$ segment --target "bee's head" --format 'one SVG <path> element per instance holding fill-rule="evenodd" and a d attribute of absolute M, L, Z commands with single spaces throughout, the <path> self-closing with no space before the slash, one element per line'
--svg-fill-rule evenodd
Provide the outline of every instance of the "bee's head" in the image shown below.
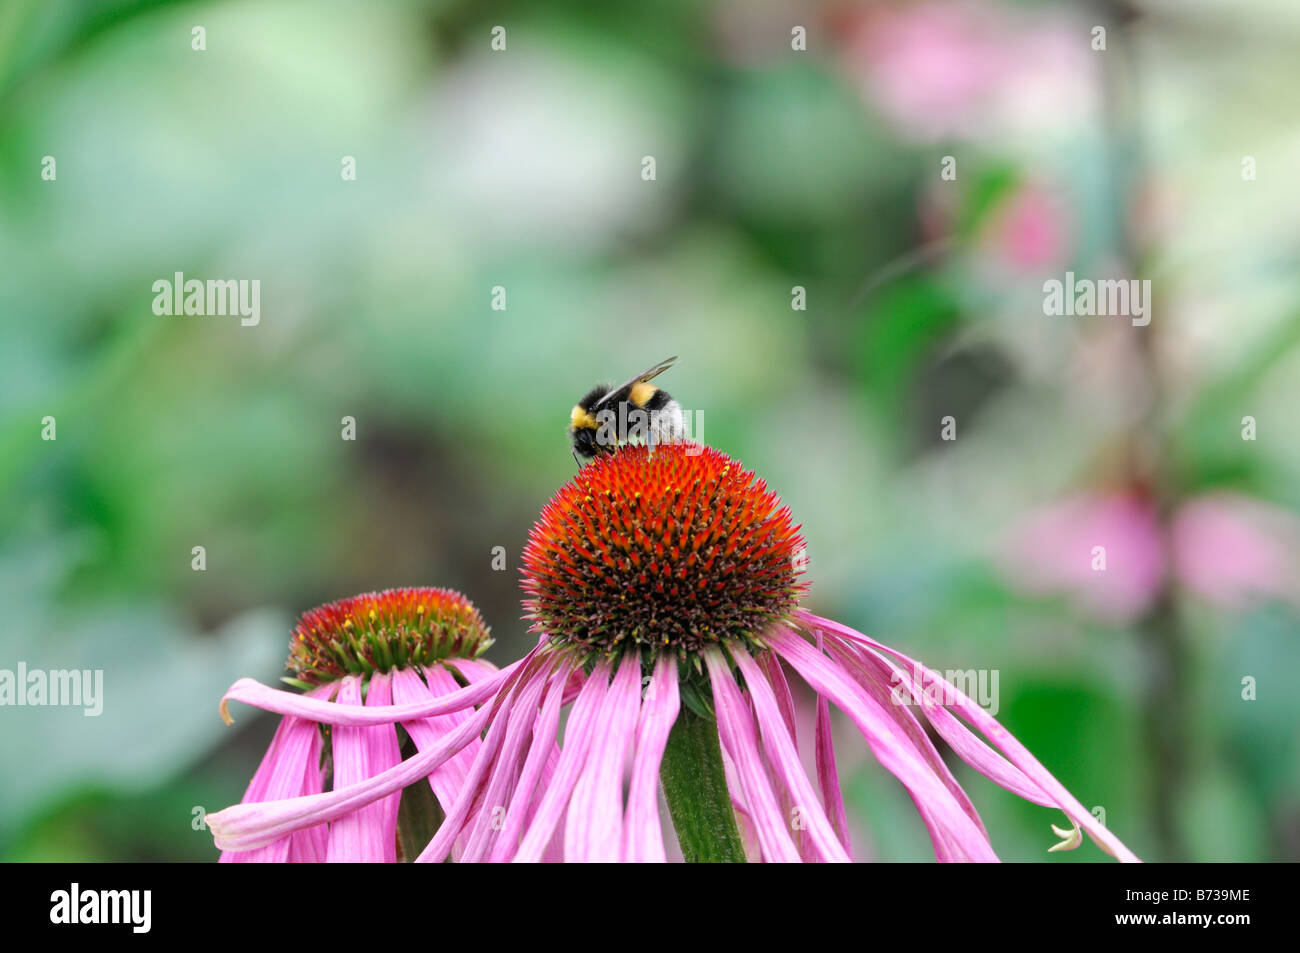
<path fill-rule="evenodd" d="M 571 441 L 575 452 L 584 460 L 592 460 L 599 451 L 596 439 L 597 432 L 595 428 L 580 427 L 571 429 Z"/>
<path fill-rule="evenodd" d="M 591 409 L 609 390 L 609 385 L 597 384 L 572 408 L 569 431 L 574 451 L 584 460 L 592 460 L 601 449 L 597 441 L 599 425 Z"/>

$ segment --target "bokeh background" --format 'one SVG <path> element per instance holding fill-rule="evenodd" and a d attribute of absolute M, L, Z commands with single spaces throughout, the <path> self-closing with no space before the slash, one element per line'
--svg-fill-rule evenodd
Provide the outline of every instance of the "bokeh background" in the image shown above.
<path fill-rule="evenodd" d="M 760 472 L 792 508 L 808 539 L 812 606 L 942 668 L 999 671 L 999 718 L 1140 855 L 1153 860 L 1300 860 L 1300 574 L 1300 271 L 1300 8 L 1287 0 L 1138 2 L 529 2 L 162 2 L 4 0 L 0 27 L 0 667 L 103 668 L 105 711 L 0 708 L 0 857 L 12 860 L 214 860 L 217 851 L 192 818 L 238 800 L 275 725 L 247 707 L 225 728 L 216 701 L 237 676 L 277 679 L 294 616 L 317 603 L 378 587 L 435 583 L 465 590 L 493 625 L 499 664 L 530 644 L 519 609 L 518 556 L 537 511 L 574 470 L 564 431 L 569 406 L 598 379 L 621 379 L 672 353 L 681 359 L 660 382 L 705 421 L 704 439 Z M 841 762 L 859 853 L 883 860 L 931 859 L 923 828 L 904 792 L 845 731 Z M 1094 846 L 1048 855 L 1056 814 L 1023 802 L 957 766 L 1004 859 L 1061 862 L 1105 860 Z M 1152 322 L 1043 315 L 1043 282 L 1066 274 L 1151 280 Z M 180 270 L 188 277 L 260 279 L 262 318 L 154 316 L 152 283 Z M 1107 571 L 1092 571 L 1092 546 L 1107 547 Z M 57 440 L 40 439 L 44 416 L 57 418 Z M 506 27 L 506 51 L 489 48 L 495 25 Z M 807 29 L 807 51 L 792 50 L 793 26 Z M 356 418 L 356 441 L 341 440 L 342 417 Z"/>

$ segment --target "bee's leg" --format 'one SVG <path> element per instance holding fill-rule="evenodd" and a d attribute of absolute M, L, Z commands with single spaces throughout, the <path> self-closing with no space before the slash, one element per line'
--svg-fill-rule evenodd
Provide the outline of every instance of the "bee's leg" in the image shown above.
<path fill-rule="evenodd" d="M 574 459 L 580 472 L 582 465 L 575 451 L 573 451 L 573 455 Z"/>

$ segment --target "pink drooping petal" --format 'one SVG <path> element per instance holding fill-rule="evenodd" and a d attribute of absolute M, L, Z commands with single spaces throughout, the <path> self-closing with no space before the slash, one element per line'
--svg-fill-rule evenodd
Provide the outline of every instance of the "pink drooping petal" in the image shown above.
<path fill-rule="evenodd" d="M 763 859 L 762 849 L 758 839 L 756 825 L 752 818 L 737 766 L 724 745 L 720 745 L 724 783 L 729 794 L 746 860 L 750 863 L 761 863 Z"/>
<path fill-rule="evenodd" d="M 396 863 L 396 817 L 401 793 L 394 793 L 338 819 L 330 827 L 326 861 Z M 332 733 L 332 753 L 334 785 L 341 788 L 360 783 L 399 764 L 400 756 L 394 727 L 389 724 L 371 727 L 336 727 Z M 391 700 L 390 678 L 386 673 L 374 672 L 370 677 L 367 703 L 376 707 L 388 706 Z M 347 676 L 340 683 L 339 704 L 361 705 L 362 681 L 361 676 Z"/>
<path fill-rule="evenodd" d="M 431 701 L 414 705 L 365 707 L 341 705 L 305 695 L 274 689 L 247 678 L 240 679 L 233 684 L 221 701 L 219 708 L 222 717 L 228 725 L 232 722 L 227 709 L 230 700 L 240 701 L 263 710 L 292 715 L 307 720 L 338 726 L 360 727 L 395 723 L 445 714 L 476 706 L 497 693 L 524 660 L 521 660 L 470 686 Z"/>
<path fill-rule="evenodd" d="M 301 795 L 308 760 L 311 749 L 311 734 L 319 731 L 314 724 L 285 716 L 279 725 L 268 749 L 244 796 L 244 803 L 253 803 L 285 796 Z M 222 863 L 284 863 L 289 857 L 291 838 L 286 837 L 252 851 L 237 851 L 223 850 L 218 860 Z"/>
<path fill-rule="evenodd" d="M 571 704 L 577 697 L 584 685 L 587 676 L 580 668 L 576 668 L 571 674 L 564 701 L 566 705 Z"/>
<path fill-rule="evenodd" d="M 887 654 L 899 660 L 904 666 L 923 670 L 926 678 L 943 684 L 946 698 L 950 698 L 961 715 L 1007 757 L 1009 761 L 1043 792 L 1055 800 L 1055 806 L 1066 814 L 1074 823 L 1083 828 L 1104 851 L 1125 862 L 1140 862 L 1138 858 L 1114 835 L 1097 821 L 1028 751 L 1022 744 L 977 704 L 933 671 L 911 658 L 848 627 L 801 610 L 795 616 L 809 628 L 816 628 Z M 792 634 L 791 639 L 802 641 Z"/>
<path fill-rule="evenodd" d="M 851 859 L 838 839 L 802 766 L 795 743 L 781 712 L 780 706 L 764 671 L 748 653 L 742 649 L 732 653 L 752 700 L 762 740 L 777 777 L 789 792 L 793 808 L 798 812 L 799 829 L 803 831 L 812 849 L 814 859 L 847 863 Z"/>
<path fill-rule="evenodd" d="M 811 687 L 844 710 L 860 731 L 876 759 L 902 782 L 918 804 L 924 804 L 927 809 L 921 813 L 939 854 L 939 843 L 949 843 L 949 853 L 980 861 L 997 861 L 996 855 L 983 832 L 912 744 L 906 734 L 889 712 L 838 665 L 814 650 L 797 633 L 777 627 L 765 635 L 770 646 L 790 664 Z"/>
<path fill-rule="evenodd" d="M 595 730 L 595 715 L 601 709 L 604 697 L 608 690 L 609 664 L 603 661 L 598 663 L 583 685 L 570 712 L 560 758 L 550 784 L 525 833 L 513 859 L 520 862 L 536 862 L 541 860 L 551 841 L 552 836 L 564 817 L 571 793 L 587 760 Z"/>
<path fill-rule="evenodd" d="M 394 702 L 399 706 L 416 705 L 459 690 L 455 679 L 441 667 L 428 667 L 423 678 L 415 670 L 403 669 L 393 672 L 392 690 Z M 433 771 L 428 779 L 433 791 L 444 811 L 449 810 L 464 783 L 466 774 L 481 741 L 473 739 L 462 751 Z M 446 714 L 401 723 L 420 752 L 428 750 L 447 734 L 453 731 L 472 716 L 470 711 L 458 711 Z"/>
<path fill-rule="evenodd" d="M 548 864 L 559 864 L 565 861 L 563 844 L 564 838 L 564 820 L 563 815 L 556 829 L 542 853 L 541 862 Z"/>
<path fill-rule="evenodd" d="M 417 858 L 419 863 L 439 863 L 446 859 L 456 842 L 466 833 L 472 833 L 472 825 L 484 815 L 493 813 L 492 808 L 483 804 L 485 792 L 493 777 L 493 770 L 498 752 L 509 731 L 511 714 L 514 706 L 543 684 L 550 667 L 549 660 L 535 648 L 525 659 L 526 664 L 520 668 L 504 690 L 482 709 L 489 712 L 488 732 L 454 804 L 433 838 Z M 535 694 L 534 701 L 523 713 L 535 718 Z"/>
<path fill-rule="evenodd" d="M 294 833 L 290 837 L 291 844 L 289 858 L 290 863 L 322 863 L 326 861 L 329 841 L 329 825 L 321 824 Z M 323 791 L 324 780 L 321 759 L 323 744 L 319 727 L 313 738 L 304 785 L 300 794 L 305 795 L 319 794 Z"/>
<path fill-rule="evenodd" d="M 547 740 L 549 741 L 547 757 L 538 783 L 537 794 L 530 799 L 525 827 L 531 823 L 541 805 L 541 794 L 548 790 L 557 770 L 562 752 L 557 735 L 553 734 Z M 562 822 L 557 830 L 547 851 L 544 855 L 544 862 L 563 862 Z M 566 690 L 564 699 L 570 699 L 570 693 Z"/>
<path fill-rule="evenodd" d="M 314 723 L 286 716 L 282 720 L 245 793 L 242 803 L 258 803 L 311 793 L 311 774 L 315 775 L 315 791 L 320 789 L 319 766 L 319 728 Z M 223 850 L 219 860 L 223 863 L 285 862 L 291 856 L 291 840 L 287 837 L 253 850 Z M 313 689 L 308 693 L 319 700 L 333 696 L 335 686 L 331 684 Z"/>
<path fill-rule="evenodd" d="M 815 747 L 816 768 L 824 805 L 831 823 L 846 851 L 851 851 L 847 814 L 838 776 L 828 702 L 824 697 L 817 695 L 817 704 Z M 818 650 L 822 649 L 821 637 L 818 635 Z"/>
<path fill-rule="evenodd" d="M 790 737 L 797 747 L 797 724 L 793 696 L 779 660 L 773 653 L 762 653 L 757 661 L 775 696 Z"/>
<path fill-rule="evenodd" d="M 550 683 L 551 671 L 543 668 L 537 675 L 524 681 L 517 690 L 509 711 L 496 719 L 506 718 L 506 730 L 499 749 L 493 758 L 490 774 L 481 790 L 479 807 L 469 830 L 469 838 L 464 860 L 470 862 L 483 860 L 496 843 L 497 836 L 504 827 L 509 804 L 513 799 L 516 779 L 521 773 L 536 722 L 543 693 Z"/>
<path fill-rule="evenodd" d="M 623 793 L 624 768 L 634 741 L 641 698 L 641 662 L 638 654 L 629 652 L 622 659 L 600 708 L 589 753 L 570 800 L 565 831 L 565 857 L 571 862 L 617 862 L 620 856 L 624 810 Z"/>
<path fill-rule="evenodd" d="M 952 773 L 907 703 L 910 697 L 904 694 L 905 688 L 892 679 L 893 671 L 888 665 L 872 666 L 874 660 L 846 649 L 843 640 L 832 636 L 827 647 L 835 661 L 868 693 L 894 718 L 919 756 L 923 758 L 987 839 L 987 832 L 973 804 Z"/>
<path fill-rule="evenodd" d="M 248 850 L 274 841 L 293 832 L 341 817 L 420 780 L 479 735 L 492 716 L 491 706 L 484 706 L 462 725 L 431 748 L 361 783 L 319 794 L 257 803 L 234 805 L 207 817 L 208 826 L 219 849 Z"/>
<path fill-rule="evenodd" d="M 794 711 L 794 700 L 780 662 L 773 653 L 765 652 L 756 660 L 776 697 L 787 730 L 797 749 L 797 723 Z M 780 777 L 770 760 L 768 751 L 762 750 L 763 759 L 768 770 L 770 785 L 778 797 L 783 815 L 792 819 L 798 816 L 792 793 Z M 809 857 L 809 848 L 805 841 L 805 831 L 802 825 L 792 823 L 792 835 L 802 857 Z M 753 701 L 750 697 L 751 715 L 757 722 L 757 712 L 753 710 Z"/>
<path fill-rule="evenodd" d="M 472 685 L 495 676 L 501 671 L 494 665 L 482 659 L 447 659 L 441 664 L 457 669 L 464 677 L 467 682 Z"/>
<path fill-rule="evenodd" d="M 939 734 L 965 762 L 996 783 L 1026 800 L 1053 808 L 1056 802 L 1021 771 L 977 737 L 942 704 L 927 696 L 927 691 L 933 691 L 934 683 L 927 687 L 920 673 L 908 673 L 877 651 L 832 636 L 831 651 L 847 667 L 862 674 L 864 679 L 890 686 L 891 699 L 900 707 L 917 706 Z"/>
<path fill-rule="evenodd" d="M 331 826 L 326 860 L 333 862 L 344 861 L 383 860 L 383 847 L 370 839 L 368 829 L 374 822 L 376 803 L 337 820 Z M 331 739 L 334 783 L 340 788 L 359 783 L 373 775 L 367 762 L 368 742 L 363 740 L 365 731 L 385 730 L 381 727 L 366 729 L 350 727 L 333 728 Z M 350 675 L 341 680 L 337 703 L 341 705 L 362 705 L 362 678 L 358 675 Z M 366 847 L 376 847 L 377 857 L 366 856 Z"/>
<path fill-rule="evenodd" d="M 963 846 L 935 815 L 928 805 L 915 794 L 909 791 L 908 794 L 922 819 L 925 826 L 930 835 L 937 860 L 942 863 L 967 862 L 975 859 L 970 857 Z"/>
<path fill-rule="evenodd" d="M 267 798 L 273 783 L 279 781 L 290 773 L 288 764 L 282 754 L 286 740 L 292 734 L 301 734 L 302 738 L 295 744 L 295 753 L 302 753 L 302 760 L 305 760 L 306 746 L 309 742 L 310 733 L 301 729 L 295 732 L 295 727 L 312 723 L 286 716 L 281 718 L 272 739 L 243 795 L 242 802 L 258 802 Z M 297 768 L 296 764 L 292 769 L 296 774 Z M 297 787 L 296 780 L 293 786 Z"/>
<path fill-rule="evenodd" d="M 658 804 L 659 775 L 667 740 L 680 710 L 676 660 L 666 654 L 657 660 L 641 709 L 623 830 L 622 859 L 629 862 L 665 862 L 666 858 Z"/>
<path fill-rule="evenodd" d="M 763 762 L 748 705 L 735 682 L 725 657 L 715 648 L 704 653 L 709 673 L 720 740 L 736 767 L 736 772 L 765 860 L 769 862 L 797 862 L 801 859 L 775 795 L 771 788 L 766 767 Z"/>
<path fill-rule="evenodd" d="M 395 726 L 363 729 L 367 731 L 369 772 L 372 776 L 396 766 L 402 761 L 399 742 Z M 399 791 L 379 801 L 373 807 L 383 809 L 375 812 L 379 831 L 387 834 L 385 846 L 384 862 L 396 863 L 396 825 L 401 795 Z M 376 707 L 392 705 L 391 674 L 376 672 L 371 675 L 365 701 L 367 706 Z"/>
<path fill-rule="evenodd" d="M 541 792 L 549 788 L 551 776 L 560 754 L 557 742 L 559 721 L 572 664 L 565 657 L 549 676 L 546 696 L 539 716 L 533 725 L 532 742 L 526 759 L 505 814 L 504 822 L 489 857 L 492 862 L 509 861 L 517 849 L 520 834 L 531 820 Z"/>
<path fill-rule="evenodd" d="M 762 849 L 759 843 L 756 826 L 746 803 L 738 770 L 727 751 L 723 747 L 722 756 L 724 782 L 729 793 L 746 861 L 752 863 L 761 863 L 763 859 Z"/>
<path fill-rule="evenodd" d="M 796 804 L 791 791 L 773 762 L 766 747 L 762 742 L 761 732 L 755 732 L 758 740 L 757 755 L 766 772 L 769 788 L 777 800 L 780 816 L 784 818 L 799 856 L 805 861 L 816 862 L 820 860 L 820 855 L 812 845 L 807 842 L 805 826 L 802 821 L 802 805 Z M 750 720 L 756 727 L 759 722 L 753 699 L 750 693 L 741 691 L 748 707 Z"/>

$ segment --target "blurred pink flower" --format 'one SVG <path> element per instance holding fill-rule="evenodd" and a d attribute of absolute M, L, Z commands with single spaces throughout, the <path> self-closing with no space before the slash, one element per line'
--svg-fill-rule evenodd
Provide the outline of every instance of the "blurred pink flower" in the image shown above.
<path fill-rule="evenodd" d="M 1087 28 L 1053 14 L 1027 13 L 1023 8 L 973 0 L 933 0 L 929 2 L 869 5 L 844 13 L 840 27 L 846 66 L 866 95 L 906 138 L 927 142 L 953 137 L 995 142 L 1009 131 L 1036 129 L 1070 115 L 1075 123 L 1088 120 L 1093 105 Z"/>
<path fill-rule="evenodd" d="M 1063 270 L 1071 253 L 1075 219 L 1072 208 L 1066 196 L 1051 187 L 1035 182 L 1017 184 L 984 214 L 973 237 L 972 250 L 980 259 L 978 273 L 995 285 L 1017 274 L 1039 275 Z M 961 238 L 963 207 L 969 198 L 946 182 L 935 184 L 924 194 L 918 210 L 918 223 L 926 242 Z"/>
<path fill-rule="evenodd" d="M 1176 581 L 1200 598 L 1223 608 L 1236 608 L 1259 596 L 1294 600 L 1297 595 L 1297 555 L 1300 551 L 1300 519 L 1276 506 L 1235 494 L 1219 493 L 1190 500 L 1173 515 L 1167 556 L 1155 508 L 1136 491 L 1109 495 L 1080 495 L 1041 509 L 1016 526 L 1001 543 L 998 558 L 1002 571 L 1017 589 L 1035 595 L 1064 594 L 1093 617 L 1117 624 L 1138 618 L 1151 608 L 1171 567 Z"/>
<path fill-rule="evenodd" d="M 984 234 L 986 248 L 1002 266 L 1018 272 L 1040 273 L 1063 268 L 1068 256 L 1072 223 L 1065 204 L 1046 188 L 1033 184 L 1026 184 L 1016 189 L 992 214 Z"/>
<path fill-rule="evenodd" d="M 1224 492 L 1196 498 L 1178 510 L 1171 530 L 1178 581 L 1205 599 L 1225 608 L 1236 608 L 1259 596 L 1295 601 L 1300 590 L 1300 518 L 1276 506 L 1243 496 Z"/>
<path fill-rule="evenodd" d="M 865 21 L 853 44 L 869 94 L 890 119 L 921 139 L 933 139 L 975 131 L 970 127 L 985 108 L 999 82 L 1006 77 L 1011 66 L 1003 50 L 1007 31 L 999 31 L 988 11 L 975 5 L 935 2 L 876 11 Z"/>
<path fill-rule="evenodd" d="M 1151 604 L 1163 579 L 1165 567 L 1155 512 L 1137 493 L 1109 496 L 1078 496 L 1039 510 L 1011 531 L 1001 554 L 1002 569 L 1017 588 L 1034 595 L 1066 593 L 1088 613 L 1106 621 L 1121 622 L 1140 616 Z"/>

